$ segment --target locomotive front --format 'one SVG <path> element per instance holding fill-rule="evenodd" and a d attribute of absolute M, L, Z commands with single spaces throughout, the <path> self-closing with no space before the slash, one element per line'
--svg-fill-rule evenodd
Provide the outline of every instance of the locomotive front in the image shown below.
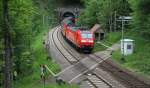
<path fill-rule="evenodd" d="M 87 50 L 91 52 L 94 46 L 94 38 L 93 33 L 92 33 L 88 31 L 82 31 L 80 37 L 81 35 L 80 40 L 80 48 L 83 50 Z"/>

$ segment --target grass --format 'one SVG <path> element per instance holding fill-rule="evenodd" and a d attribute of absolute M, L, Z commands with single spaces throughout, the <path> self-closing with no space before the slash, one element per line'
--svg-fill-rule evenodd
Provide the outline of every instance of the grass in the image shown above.
<path fill-rule="evenodd" d="M 144 39 L 137 33 L 133 31 L 129 31 L 125 33 L 125 38 L 129 38 L 135 40 L 134 45 L 135 45 L 134 52 L 132 55 L 125 56 L 125 61 L 122 61 L 121 58 L 122 56 L 120 50 L 114 52 L 112 56 L 113 59 L 118 62 L 124 67 L 132 71 L 136 72 L 149 78 L 150 78 L 150 46 L 149 48 L 150 44 L 150 41 Z M 120 42 L 121 36 L 121 32 L 111 32 L 113 33 L 108 33 L 105 38 L 105 39 L 101 41 L 103 43 L 108 46 L 110 46 L 115 43 L 118 42 Z M 107 48 L 103 46 L 97 43 L 96 43 L 94 48 L 94 52 L 101 51 L 106 49 Z"/>
<path fill-rule="evenodd" d="M 107 34 L 106 37 L 106 39 L 102 42 L 105 44 L 109 46 L 110 46 L 115 43 L 119 41 L 118 40 L 122 39 L 121 38 L 121 32 L 120 31 L 118 32 L 112 32 Z"/>
<path fill-rule="evenodd" d="M 56 73 L 60 71 L 60 69 L 59 65 L 53 62 L 52 58 L 49 58 L 49 60 L 47 60 L 48 55 L 43 45 L 44 34 L 49 30 L 43 30 L 43 32 L 42 32 L 36 36 L 33 42 L 32 43 L 33 52 L 34 56 L 33 72 L 31 75 L 29 75 L 24 77 L 19 80 L 15 81 L 14 84 L 14 88 L 44 88 L 43 84 L 40 77 L 40 65 L 43 64 L 47 65 L 54 73 Z M 46 82 L 45 88 L 76 88 L 78 87 L 73 85 L 73 86 L 67 84 L 63 85 L 59 85 L 54 82 L 50 83 L 52 82 L 48 82 L 47 84 Z M 49 74 L 47 70 L 46 76 L 47 78 L 52 77 L 50 73 Z M 30 71 L 30 68 L 29 69 Z"/>
<path fill-rule="evenodd" d="M 150 44 L 150 41 L 148 41 L 144 39 L 140 36 L 134 32 L 135 33 L 129 32 L 125 35 L 129 37 L 126 38 L 130 38 L 134 40 L 135 40 L 134 45 L 135 45 L 134 48 L 134 53 L 131 55 L 125 56 L 125 61 L 122 61 L 121 58 L 122 57 L 120 51 L 117 51 L 113 53 L 113 59 L 114 59 L 120 63 L 122 64 L 120 65 L 122 65 L 130 70 L 138 73 L 142 75 L 144 75 L 150 78 L 150 46 L 149 48 Z"/>
<path fill-rule="evenodd" d="M 36 65 L 33 67 L 38 67 L 42 64 L 44 64 L 48 65 L 49 69 L 50 67 L 52 71 L 56 73 L 59 71 L 60 71 L 60 69 L 58 65 L 52 61 L 52 60 L 51 56 L 50 58 L 46 51 L 43 44 L 43 40 L 44 38 L 43 37 L 45 33 L 46 32 L 40 34 L 40 35 L 35 38 L 35 40 L 33 44 L 33 48 L 34 54 L 36 61 L 34 65 Z M 47 61 L 47 57 L 49 57 L 49 58 Z"/>
<path fill-rule="evenodd" d="M 117 40 L 120 40 L 121 36 L 121 33 L 119 32 L 110 32 L 112 33 L 108 33 L 105 38 L 106 39 L 99 41 L 108 46 L 110 46 L 115 43 L 119 41 Z M 104 46 L 98 43 L 97 42 L 96 40 L 95 43 L 93 51 L 94 52 L 102 51 L 106 49 L 107 47 Z"/>
<path fill-rule="evenodd" d="M 107 48 L 103 46 L 100 44 L 95 42 L 93 52 L 95 52 L 102 51 L 106 49 Z"/>

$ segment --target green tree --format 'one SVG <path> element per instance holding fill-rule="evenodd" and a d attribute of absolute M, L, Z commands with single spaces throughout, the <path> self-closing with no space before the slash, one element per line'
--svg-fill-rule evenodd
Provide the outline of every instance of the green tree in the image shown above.
<path fill-rule="evenodd" d="M 149 39 L 150 37 L 149 38 L 150 34 L 150 4 L 149 6 L 150 2 L 149 0 L 131 0 L 130 3 L 132 7 L 133 11 L 133 19 L 134 17 L 133 22 L 133 29 L 134 27 L 135 31 L 139 31 L 137 32 L 141 34 L 139 35 L 141 35 L 145 38 Z"/>
<path fill-rule="evenodd" d="M 20 73 L 20 75 L 22 74 L 26 74 L 32 71 L 32 61 L 31 52 L 32 54 L 30 44 L 32 39 L 32 35 L 33 21 L 32 23 L 33 18 L 35 11 L 34 13 L 34 8 L 32 0 L 23 0 L 25 1 L 19 0 L 12 0 L 14 1 L 10 1 L 9 5 L 10 9 L 10 19 L 12 27 L 13 30 L 11 31 L 13 39 L 14 51 L 13 55 L 14 61 L 13 59 L 14 63 L 14 70 L 18 72 L 18 76 Z M 31 69 L 28 69 L 29 68 Z"/>
<path fill-rule="evenodd" d="M 32 41 L 36 35 L 40 34 L 40 32 L 44 32 L 41 30 L 45 30 L 49 28 L 47 27 L 53 24 L 51 23 L 54 21 L 53 17 L 54 19 L 53 11 L 51 10 L 55 9 L 52 7 L 56 4 L 50 5 L 50 4 L 56 1 L 54 0 L 9 0 L 8 6 L 9 8 L 9 15 L 11 28 L 10 32 L 13 46 L 13 72 L 16 71 L 18 75 L 18 80 L 20 77 L 21 76 L 25 76 L 29 74 L 33 74 L 31 72 L 33 71 L 32 67 L 35 60 L 34 57 L 35 52 L 32 49 L 31 45 Z M 4 40 L 3 36 L 4 32 L 2 30 L 2 9 L 4 8 L 0 8 L 0 76 L 3 77 L 2 71 L 2 67 L 4 67 L 4 59 L 1 58 L 3 58 L 4 44 Z M 3 83 L 1 82 L 5 79 L 1 78 L 0 79 L 0 87 Z M 0 6 L 2 6 L 2 0 L 0 0 Z"/>
<path fill-rule="evenodd" d="M 79 24 L 85 24 L 91 27 L 92 26 L 94 25 L 92 24 L 99 23 L 100 23 L 104 29 L 109 29 L 108 27 L 110 24 L 109 22 L 111 21 L 111 25 L 112 25 L 114 18 L 115 13 L 116 11 L 116 15 L 119 16 L 125 15 L 125 16 L 130 14 L 131 10 L 129 4 L 126 0 L 86 0 L 82 2 L 86 3 L 85 4 L 85 9 L 84 11 L 79 18 Z"/>
<path fill-rule="evenodd" d="M 86 8 L 82 14 L 81 12 L 81 16 L 79 18 L 79 25 L 82 25 L 83 24 L 90 27 L 94 25 L 93 24 L 97 23 L 98 21 L 98 17 L 97 19 L 99 8 L 98 9 L 99 3 L 97 3 L 97 0 L 90 0 L 92 1 L 88 0 L 90 1 L 86 2 Z"/>

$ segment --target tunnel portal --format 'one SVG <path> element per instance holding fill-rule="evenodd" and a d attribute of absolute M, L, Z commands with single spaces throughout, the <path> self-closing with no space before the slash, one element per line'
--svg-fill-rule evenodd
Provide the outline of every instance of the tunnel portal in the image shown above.
<path fill-rule="evenodd" d="M 66 12 L 62 15 L 62 19 L 67 18 L 65 17 L 70 17 L 75 18 L 75 17 L 74 13 L 70 12 Z"/>
<path fill-rule="evenodd" d="M 55 10 L 57 13 L 57 17 L 60 22 L 65 18 L 67 17 L 71 17 L 70 16 L 75 18 L 79 16 L 81 11 L 84 9 L 78 8 L 58 8 Z"/>

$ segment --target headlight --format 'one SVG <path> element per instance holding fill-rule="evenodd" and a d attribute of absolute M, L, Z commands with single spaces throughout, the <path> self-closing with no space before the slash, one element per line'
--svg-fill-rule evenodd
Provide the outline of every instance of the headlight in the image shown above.
<path fill-rule="evenodd" d="M 86 40 L 81 40 L 81 42 L 86 42 Z"/>
<path fill-rule="evenodd" d="M 89 40 L 88 42 L 93 43 L 93 40 Z"/>

